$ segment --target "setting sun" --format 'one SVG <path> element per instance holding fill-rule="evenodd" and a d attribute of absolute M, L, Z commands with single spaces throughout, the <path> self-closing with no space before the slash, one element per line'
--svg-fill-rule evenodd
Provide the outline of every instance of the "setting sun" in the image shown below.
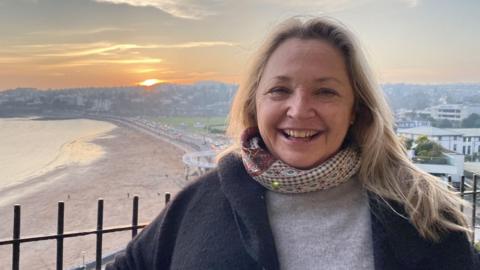
<path fill-rule="evenodd" d="M 156 84 L 164 82 L 162 80 L 154 79 L 147 79 L 147 80 L 140 82 L 139 85 L 144 86 L 152 86 Z"/>

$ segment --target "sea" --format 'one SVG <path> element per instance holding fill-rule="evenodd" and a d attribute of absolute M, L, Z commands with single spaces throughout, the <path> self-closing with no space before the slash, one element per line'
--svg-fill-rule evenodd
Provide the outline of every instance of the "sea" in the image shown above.
<path fill-rule="evenodd" d="M 29 180 L 65 166 L 76 164 L 81 165 L 87 165 L 102 157 L 106 153 L 100 145 L 91 142 L 97 138 L 100 138 L 116 128 L 114 124 L 107 122 L 85 119 L 51 120 L 31 117 L 29 118 L 0 118 L 0 189 L 23 183 Z"/>

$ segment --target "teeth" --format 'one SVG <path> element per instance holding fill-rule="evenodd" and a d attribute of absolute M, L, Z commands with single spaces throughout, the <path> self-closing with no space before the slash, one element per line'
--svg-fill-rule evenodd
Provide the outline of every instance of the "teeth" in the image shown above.
<path fill-rule="evenodd" d="M 300 138 L 305 138 L 313 136 L 316 132 L 312 130 L 284 130 L 286 134 L 287 134 L 291 137 Z"/>

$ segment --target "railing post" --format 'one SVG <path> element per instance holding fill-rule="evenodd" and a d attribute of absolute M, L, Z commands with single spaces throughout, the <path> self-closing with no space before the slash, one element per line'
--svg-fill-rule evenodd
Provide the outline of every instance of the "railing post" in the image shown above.
<path fill-rule="evenodd" d="M 102 260 L 102 237 L 103 231 L 102 233 L 103 227 L 103 209 L 104 203 L 103 199 L 99 199 L 98 202 L 97 219 L 97 223 L 96 244 L 96 270 L 101 270 Z"/>
<path fill-rule="evenodd" d="M 465 176 L 461 176 L 460 191 L 460 195 L 462 199 L 464 199 L 465 185 Z M 463 209 L 464 209 L 463 205 L 461 205 L 461 211 L 463 214 Z"/>
<path fill-rule="evenodd" d="M 20 261 L 20 243 L 19 241 L 20 237 L 21 215 L 21 206 L 19 205 L 14 205 L 14 213 L 13 234 L 13 240 L 17 240 L 12 245 L 13 250 L 12 255 L 12 270 L 19 270 Z"/>
<path fill-rule="evenodd" d="M 165 195 L 165 205 L 168 204 L 171 198 L 171 194 L 168 192 L 166 192 Z"/>
<path fill-rule="evenodd" d="M 138 212 L 139 202 L 139 198 L 138 196 L 134 196 L 133 200 L 133 204 L 132 223 L 132 238 L 134 238 L 137 234 L 138 230 L 137 225 L 138 227 Z"/>
<path fill-rule="evenodd" d="M 449 174 L 448 179 L 448 189 L 452 189 L 453 185 L 452 187 L 452 178 Z"/>
<path fill-rule="evenodd" d="M 56 269 L 58 270 L 62 270 L 63 268 L 63 245 L 64 235 L 63 237 L 64 229 L 64 203 L 65 202 L 62 201 L 58 202 L 57 231 L 57 251 L 56 256 L 57 254 L 56 263 Z"/>
<path fill-rule="evenodd" d="M 477 186 L 477 175 L 474 175 L 473 186 L 472 191 L 473 189 L 472 198 L 472 241 L 474 241 L 475 237 L 475 233 L 476 215 L 476 210 Z"/>

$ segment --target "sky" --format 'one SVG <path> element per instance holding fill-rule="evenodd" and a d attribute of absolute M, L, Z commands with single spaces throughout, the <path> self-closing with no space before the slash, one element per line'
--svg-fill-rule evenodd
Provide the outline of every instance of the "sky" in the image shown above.
<path fill-rule="evenodd" d="M 239 83 L 249 60 L 266 36 L 276 25 L 293 16 L 329 16 L 339 20 L 353 31 L 361 42 L 376 76 L 381 83 L 420 83 L 425 84 L 471 82 L 480 82 L 480 1 L 475 0 L 240 0 L 6 0 L 0 0 L 0 90 L 22 87 L 32 87 L 46 89 L 84 87 L 109 87 L 134 85 L 149 79 L 153 82 L 189 83 L 206 80 Z"/>

